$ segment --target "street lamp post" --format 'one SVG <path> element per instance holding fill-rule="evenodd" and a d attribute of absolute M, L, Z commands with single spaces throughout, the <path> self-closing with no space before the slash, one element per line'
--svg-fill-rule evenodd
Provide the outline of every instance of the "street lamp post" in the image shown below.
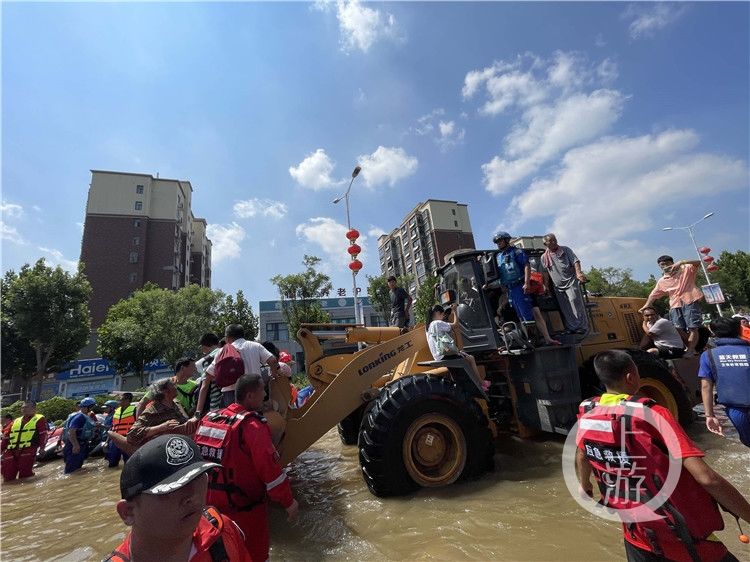
<path fill-rule="evenodd" d="M 677 227 L 665 227 L 661 229 L 664 231 L 679 230 L 683 230 L 687 231 L 694 246 L 694 248 L 698 257 L 707 282 L 709 284 L 711 283 L 709 277 L 702 255 L 699 250 L 694 237 L 694 227 L 698 224 L 714 215 L 714 212 L 710 212 L 697 221 L 687 226 Z M 716 306 L 720 316 L 722 315 L 722 310 L 720 304 L 717 303 Z"/>
<path fill-rule="evenodd" d="M 358 165 L 352 171 L 350 183 L 345 193 L 341 196 L 333 200 L 334 205 L 338 203 L 343 199 L 345 200 L 347 223 L 347 229 L 351 231 L 350 210 L 349 197 L 351 188 L 354 180 L 359 174 L 362 168 Z M 355 323 L 360 325 L 361 322 L 357 291 L 357 286 L 356 279 L 357 271 L 352 270 L 353 296 L 353 300 L 355 316 Z"/>

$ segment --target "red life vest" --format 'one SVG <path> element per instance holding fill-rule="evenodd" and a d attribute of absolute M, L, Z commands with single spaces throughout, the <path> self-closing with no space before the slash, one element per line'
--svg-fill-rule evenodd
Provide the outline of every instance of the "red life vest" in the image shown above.
<path fill-rule="evenodd" d="M 601 493 L 603 505 L 620 510 L 640 508 L 651 511 L 645 504 L 657 495 L 667 480 L 669 469 L 669 454 L 665 445 L 653 437 L 654 428 L 644 419 L 656 415 L 647 410 L 656 403 L 648 398 L 631 397 L 614 406 L 603 406 L 598 404 L 600 396 L 581 403 L 579 410 L 579 423 L 576 441 L 591 465 Z M 640 522 L 622 522 L 626 540 L 642 548 L 648 545 L 651 551 L 672 560 L 700 561 L 697 546 L 715 531 L 723 529 L 723 520 L 714 499 L 694 479 L 686 470 L 682 468 L 677 485 L 671 495 L 655 513 L 661 517 L 657 520 Z"/>
<path fill-rule="evenodd" d="M 227 507 L 233 511 L 249 511 L 266 502 L 266 494 L 255 497 L 248 496 L 246 491 L 250 486 L 249 478 L 252 474 L 251 453 L 242 446 L 242 433 L 243 423 L 252 417 L 266 424 L 266 418 L 256 411 L 232 412 L 229 408 L 216 412 L 210 412 L 202 419 L 194 437 L 205 460 L 221 463 L 223 469 L 214 471 L 209 482 L 209 496 L 215 491 L 226 493 Z M 224 502 L 215 502 L 220 505 Z"/>
<path fill-rule="evenodd" d="M 245 548 L 243 542 L 244 538 L 239 530 L 233 522 L 221 514 L 214 508 L 209 506 L 204 509 L 203 514 L 193 535 L 193 542 L 198 551 L 197 555 L 191 558 L 191 562 L 250 562 L 250 557 Z M 130 533 L 121 544 L 101 562 L 130 562 L 131 558 L 130 545 Z"/>

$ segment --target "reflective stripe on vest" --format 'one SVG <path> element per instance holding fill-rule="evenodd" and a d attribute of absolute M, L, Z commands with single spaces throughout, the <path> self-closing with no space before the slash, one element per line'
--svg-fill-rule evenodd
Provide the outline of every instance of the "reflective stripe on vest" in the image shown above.
<path fill-rule="evenodd" d="M 119 405 L 115 410 L 113 416 L 113 423 L 112 430 L 121 435 L 126 435 L 136 420 L 135 412 L 137 408 L 133 405 L 130 405 L 123 410 Z"/>
<path fill-rule="evenodd" d="M 32 440 L 36 433 L 36 426 L 38 421 L 44 417 L 40 414 L 36 414 L 21 428 L 22 417 L 16 418 L 14 421 L 9 434 L 9 443 L 6 449 L 22 449 L 32 447 Z"/>

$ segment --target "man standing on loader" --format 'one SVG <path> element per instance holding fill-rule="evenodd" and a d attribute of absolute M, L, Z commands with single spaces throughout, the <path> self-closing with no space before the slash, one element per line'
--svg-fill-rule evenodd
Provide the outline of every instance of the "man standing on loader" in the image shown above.
<path fill-rule="evenodd" d="M 697 288 L 695 282 L 700 262 L 696 260 L 682 260 L 676 263 L 671 256 L 664 255 L 657 258 L 657 263 L 663 272 L 663 276 L 659 279 L 648 297 L 647 301 L 639 312 L 651 306 L 655 300 L 664 296 L 668 296 L 670 309 L 669 314 L 671 320 L 675 327 L 688 333 L 688 342 L 685 356 L 694 356 L 699 337 L 698 330 L 701 326 L 702 322 L 700 307 L 700 300 L 704 298 L 701 290 Z"/>
<path fill-rule="evenodd" d="M 547 345 L 560 345 L 559 341 L 552 339 L 539 309 L 530 293 L 531 287 L 531 267 L 528 258 L 523 250 L 510 244 L 511 236 L 508 232 L 499 232 L 493 239 L 499 250 L 496 257 L 499 278 L 482 286 L 485 291 L 502 287 L 507 291 L 509 300 L 522 324 L 536 324 L 538 330 Z"/>

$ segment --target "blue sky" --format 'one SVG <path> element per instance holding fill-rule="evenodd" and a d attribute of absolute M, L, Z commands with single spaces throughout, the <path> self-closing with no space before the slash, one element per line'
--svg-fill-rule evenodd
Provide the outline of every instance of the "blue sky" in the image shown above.
<path fill-rule="evenodd" d="M 242 288 L 253 301 L 277 298 L 269 277 L 299 270 L 303 253 L 319 255 L 337 287 L 349 288 L 343 206 L 330 203 L 343 190 L 354 164 L 364 165 L 352 191 L 352 223 L 364 234 L 363 274 L 378 274 L 376 236 L 397 226 L 408 211 L 427 198 L 455 199 L 468 204 L 477 245 L 490 246 L 492 234 L 502 227 L 516 234 L 540 234 L 552 230 L 589 265 L 630 267 L 640 279 L 656 271 L 655 256 L 693 257 L 688 236 L 680 232 L 661 232 L 662 226 L 690 224 L 711 210 L 717 214 L 697 227 L 698 241 L 719 250 L 748 249 L 749 4 L 360 3 L 343 1 L 326 3 L 138 4 L 4 4 L 2 16 L 2 270 L 44 257 L 71 269 L 78 260 L 90 168 L 130 171 L 190 180 L 194 188 L 193 211 L 208 220 L 214 245 L 214 287 L 232 292 Z"/>

